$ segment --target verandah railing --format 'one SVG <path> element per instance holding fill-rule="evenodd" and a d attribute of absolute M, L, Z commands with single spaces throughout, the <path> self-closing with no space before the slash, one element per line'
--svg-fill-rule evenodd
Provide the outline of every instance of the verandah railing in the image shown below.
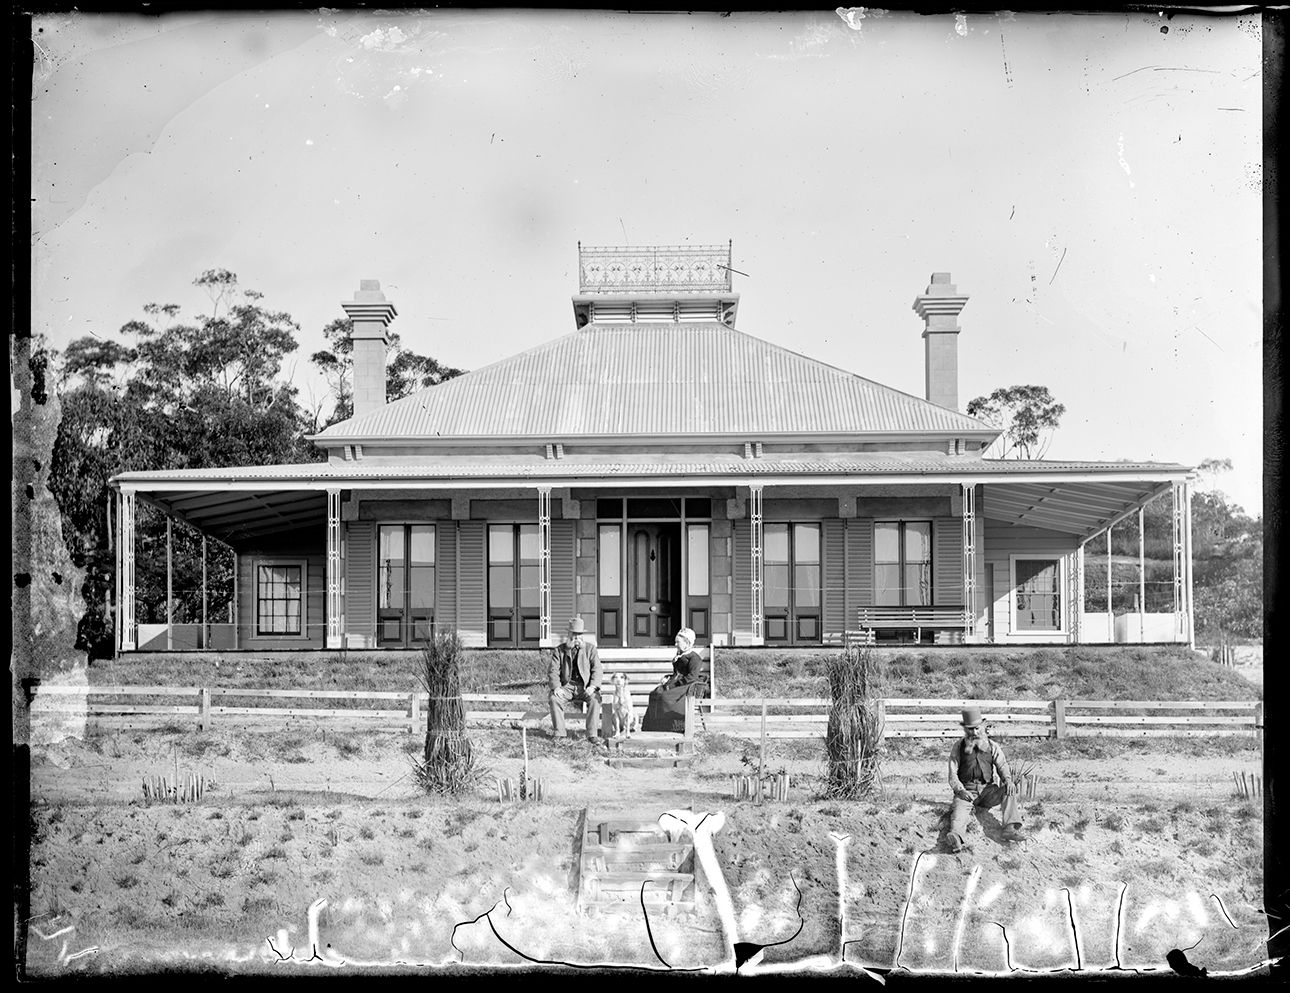
<path fill-rule="evenodd" d="M 424 691 L 316 690 L 191 687 L 44 685 L 36 687 L 32 708 L 33 720 L 84 722 L 100 727 L 144 727 L 190 723 L 203 730 L 217 725 L 259 728 L 321 721 L 363 728 L 424 732 L 427 695 Z M 885 738 L 947 738 L 959 736 L 961 708 L 970 704 L 980 706 L 993 734 L 1004 737 L 1064 737 L 1088 735 L 1134 737 L 1211 735 L 1217 733 L 1263 733 L 1263 704 L 1259 701 L 981 700 L 957 699 L 887 698 L 879 702 Z M 700 701 L 698 731 L 741 736 L 759 737 L 764 722 L 768 738 L 811 738 L 825 735 L 830 701 L 826 698 L 738 698 Z M 529 694 L 463 693 L 467 721 L 478 726 L 539 718 L 547 711 L 545 693 Z M 637 699 L 641 712 L 646 701 Z"/>

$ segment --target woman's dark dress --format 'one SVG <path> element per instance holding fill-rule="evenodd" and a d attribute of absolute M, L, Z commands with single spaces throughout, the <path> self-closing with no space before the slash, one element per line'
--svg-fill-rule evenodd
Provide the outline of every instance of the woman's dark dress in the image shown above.
<path fill-rule="evenodd" d="M 689 696 L 706 697 L 709 692 L 709 677 L 707 664 L 697 652 L 691 651 L 685 654 L 679 654 L 674 658 L 672 675 L 663 683 L 651 691 L 647 708 L 641 724 L 641 731 L 684 732 L 685 699 Z"/>

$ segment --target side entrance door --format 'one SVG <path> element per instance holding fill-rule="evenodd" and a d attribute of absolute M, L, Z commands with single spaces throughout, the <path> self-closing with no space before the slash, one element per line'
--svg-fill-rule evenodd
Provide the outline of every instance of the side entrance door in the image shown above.
<path fill-rule="evenodd" d="M 642 522 L 629 524 L 627 546 L 628 646 L 671 645 L 680 626 L 680 523 Z"/>

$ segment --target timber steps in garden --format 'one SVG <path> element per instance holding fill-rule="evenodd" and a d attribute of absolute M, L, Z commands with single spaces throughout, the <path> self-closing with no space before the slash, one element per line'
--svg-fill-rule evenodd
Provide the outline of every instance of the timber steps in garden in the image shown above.
<path fill-rule="evenodd" d="M 679 912 L 693 912 L 697 907 L 699 885 L 693 848 L 683 828 L 669 830 L 647 816 L 624 814 L 598 815 L 587 809 L 583 813 L 579 857 L 578 906 L 582 913 L 593 914 L 599 910 L 624 905 L 639 909 L 642 896 L 646 907 L 669 915 Z"/>
<path fill-rule="evenodd" d="M 610 754 L 607 761 L 611 767 L 620 768 L 627 766 L 678 767 L 693 760 L 693 739 L 674 732 L 637 732 L 629 737 L 608 739 Z"/>

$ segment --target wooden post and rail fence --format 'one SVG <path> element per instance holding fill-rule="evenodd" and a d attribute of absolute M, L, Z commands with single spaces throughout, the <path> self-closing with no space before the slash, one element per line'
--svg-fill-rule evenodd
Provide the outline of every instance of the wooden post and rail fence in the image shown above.
<path fill-rule="evenodd" d="M 32 720 L 68 720 L 103 727 L 151 727 L 186 724 L 205 731 L 217 725 L 259 728 L 314 722 L 358 728 L 395 729 L 424 734 L 427 694 L 423 691 L 328 690 L 139 686 L 83 686 L 39 684 L 32 702 Z M 1263 704 L 1260 700 L 1211 701 L 932 699 L 896 697 L 876 701 L 884 738 L 957 738 L 962 707 L 979 705 L 993 735 L 1004 737 L 1059 738 L 1087 735 L 1126 737 L 1195 736 L 1223 733 L 1254 733 L 1262 741 Z M 757 698 L 703 699 L 691 711 L 697 726 L 687 730 L 759 738 L 763 725 L 769 738 L 823 738 L 832 702 L 827 698 Z M 540 722 L 547 709 L 545 691 L 537 694 L 463 693 L 467 722 L 478 726 Z M 643 713 L 645 700 L 637 699 L 638 713 Z"/>

